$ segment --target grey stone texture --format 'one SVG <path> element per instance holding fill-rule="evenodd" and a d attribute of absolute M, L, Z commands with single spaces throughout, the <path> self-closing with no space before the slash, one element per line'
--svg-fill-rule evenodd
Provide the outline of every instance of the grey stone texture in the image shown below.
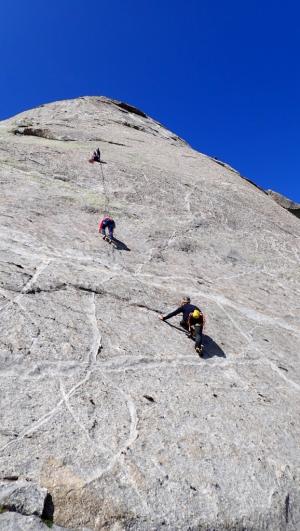
<path fill-rule="evenodd" d="M 299 220 L 230 168 L 196 151 L 177 136 L 136 109 L 103 97 L 85 97 L 41 106 L 0 123 L 0 283 L 0 376 L 1 380 L 0 475 L 34 482 L 52 495 L 55 524 L 71 529 L 113 530 L 290 531 L 300 529 L 300 363 L 300 325 Z M 175 309 L 182 295 L 188 294 L 206 315 L 203 359 L 197 356 L 193 343 L 178 326 L 177 316 L 165 324 L 158 315 Z M 116 219 L 116 236 L 124 245 L 111 246 L 98 235 L 97 222 L 105 209 Z M 99 145 L 104 164 L 89 164 L 90 153 Z M 7 521 L 34 518 L 3 512 L 0 522 Z"/>
<path fill-rule="evenodd" d="M 50 527 L 39 518 L 35 516 L 24 516 L 18 513 L 14 512 L 5 512 L 0 515 L 0 529 L 4 531 L 48 531 Z M 51 526 L 52 531 L 64 531 L 64 528 L 54 525 Z"/>
<path fill-rule="evenodd" d="M 267 190 L 268 195 L 274 200 L 281 206 L 286 209 L 291 213 L 295 215 L 299 218 L 300 218 L 300 204 L 295 202 L 291 200 L 279 193 L 272 190 Z"/>
<path fill-rule="evenodd" d="M 9 510 L 15 511 L 25 515 L 37 515 L 42 516 L 47 494 L 47 490 L 25 480 L 21 481 L 0 481 L 0 506 Z"/>

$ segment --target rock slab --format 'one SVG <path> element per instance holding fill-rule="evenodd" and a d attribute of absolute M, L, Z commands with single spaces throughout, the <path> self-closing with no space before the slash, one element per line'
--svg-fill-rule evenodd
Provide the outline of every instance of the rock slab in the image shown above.
<path fill-rule="evenodd" d="M 55 525 L 78 530 L 197 530 L 298 531 L 300 527 L 300 310 L 300 221 L 231 168 L 192 149 L 181 138 L 133 107 L 104 97 L 85 97 L 41 106 L 0 123 L 0 389 L 2 412 L 0 431 L 0 478 L 16 477 L 47 490 L 52 499 Z M 189 295 L 206 315 L 203 359 L 198 357 L 192 342 L 180 328 L 178 317 L 164 324 L 157 317 L 176 308 L 182 295 Z M 96 225 L 105 210 L 115 218 L 118 243 L 115 247 L 101 240 Z M 0 516 L 0 527 L 42 526 L 39 517 L 8 512 Z M 90 164 L 87 159 L 99 145 L 103 164 Z M 29 509 L 41 511 L 42 501 L 36 492 Z M 28 504 L 19 497 L 19 508 Z"/>
<path fill-rule="evenodd" d="M 47 531 L 50 527 L 54 531 L 63 531 L 66 529 L 59 526 L 53 525 L 50 526 L 45 523 L 35 516 L 24 516 L 20 514 L 13 512 L 6 512 L 0 515 L 0 529 L 4 531 Z"/>

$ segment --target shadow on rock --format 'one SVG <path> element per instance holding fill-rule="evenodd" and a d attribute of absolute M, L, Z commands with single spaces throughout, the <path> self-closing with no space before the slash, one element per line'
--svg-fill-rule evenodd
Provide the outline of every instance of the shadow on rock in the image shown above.
<path fill-rule="evenodd" d="M 202 343 L 204 347 L 203 352 L 202 359 L 209 359 L 215 356 L 217 357 L 221 357 L 226 358 L 226 354 L 225 353 L 217 343 L 209 336 L 205 334 L 203 334 L 202 339 Z M 183 333 L 188 337 L 188 335 L 187 331 L 182 328 L 172 324 L 166 321 L 164 321 L 167 325 Z"/>
<path fill-rule="evenodd" d="M 118 250 L 126 251 L 130 251 L 130 248 L 123 242 L 115 238 L 114 237 L 113 242 L 115 246 Z"/>
<path fill-rule="evenodd" d="M 221 357 L 226 358 L 226 354 L 225 353 L 221 348 L 210 336 L 203 334 L 203 338 L 202 342 L 204 347 L 203 352 L 202 358 L 205 359 L 209 359 L 215 356 L 217 357 Z"/>
<path fill-rule="evenodd" d="M 42 515 L 42 519 L 45 520 L 53 522 L 54 508 L 53 499 L 52 501 L 52 496 L 48 493 L 46 496 Z"/>

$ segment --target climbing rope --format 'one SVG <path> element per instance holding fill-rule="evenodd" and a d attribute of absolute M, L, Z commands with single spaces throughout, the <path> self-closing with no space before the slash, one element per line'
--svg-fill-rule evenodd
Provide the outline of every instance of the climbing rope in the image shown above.
<path fill-rule="evenodd" d="M 93 153 L 90 159 L 89 160 L 90 164 L 96 162 L 100 164 L 100 168 L 102 181 L 102 185 L 104 201 L 103 210 L 105 215 L 110 215 L 109 210 L 109 200 L 108 187 L 107 189 L 102 163 L 103 165 L 103 161 L 101 161 L 101 153 L 99 148 L 97 148 Z"/>
<path fill-rule="evenodd" d="M 104 175 L 103 167 L 100 161 L 101 174 L 102 178 L 102 182 L 104 201 L 104 211 L 108 216 L 109 214 L 109 199 L 108 192 Z"/>

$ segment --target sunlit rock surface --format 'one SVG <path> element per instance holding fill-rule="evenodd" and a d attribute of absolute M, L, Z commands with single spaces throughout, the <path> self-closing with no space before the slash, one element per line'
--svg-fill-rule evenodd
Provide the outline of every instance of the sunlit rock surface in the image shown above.
<path fill-rule="evenodd" d="M 184 141 L 139 111 L 106 98 L 92 97 L 54 103 L 25 112 L 0 124 L 1 212 L 1 273 L 0 308 L 1 386 L 0 477 L 30 481 L 46 490 L 53 502 L 55 524 L 69 529 L 150 530 L 300 530 L 300 399 L 300 324 L 299 221 L 233 170 L 190 148 Z M 200 360 L 185 333 L 158 320 L 159 313 L 174 310 L 182 295 L 189 295 L 206 313 L 204 358 Z M 117 223 L 118 249 L 101 240 L 96 224 L 105 209 L 110 212 Z M 6 529 L 9 521 L 29 518 L 37 526 L 19 529 L 44 529 L 38 517 L 3 512 L 0 516 L 0 529 Z M 104 164 L 88 163 L 92 151 L 99 146 Z M 178 327 L 179 319 L 173 318 L 169 323 Z"/>
<path fill-rule="evenodd" d="M 300 218 L 300 204 L 295 202 L 280 194 L 271 190 L 267 190 L 268 195 L 274 200 L 281 206 L 286 209 L 291 213 L 295 215 L 299 218 Z"/>

